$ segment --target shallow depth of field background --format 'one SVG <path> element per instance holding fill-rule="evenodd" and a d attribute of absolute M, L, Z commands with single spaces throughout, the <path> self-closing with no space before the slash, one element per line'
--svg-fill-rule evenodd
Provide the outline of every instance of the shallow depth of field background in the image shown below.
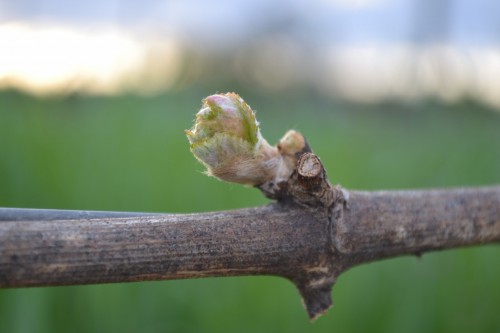
<path fill-rule="evenodd" d="M 51 0 L 36 4 L 27 0 L 15 5 L 0 1 L 0 130 L 0 207 L 46 208 L 186 213 L 241 208 L 269 203 L 256 189 L 223 183 L 205 176 L 202 168 L 191 155 L 183 130 L 190 127 L 203 97 L 216 92 L 236 91 L 256 110 L 264 137 L 275 143 L 290 127 L 302 132 L 325 164 L 331 181 L 352 189 L 404 189 L 492 185 L 500 183 L 500 121 L 499 88 L 500 49 L 491 17 L 495 5 L 481 0 L 469 12 L 462 1 L 446 1 L 447 6 L 421 0 L 421 7 L 410 1 L 354 1 L 351 7 L 340 1 L 303 3 L 299 1 L 282 2 L 287 11 L 272 10 L 262 2 L 233 2 L 215 1 L 212 6 L 188 0 L 187 10 L 174 1 L 147 1 L 136 11 L 129 1 L 111 1 L 115 9 L 95 7 L 57 9 Z M 351 269 L 340 277 L 333 289 L 334 307 L 314 324 L 310 324 L 293 284 L 277 277 L 246 277 L 45 288 L 0 290 L 0 332 L 259 332 L 500 332 L 500 272 L 498 244 L 382 261 Z M 65 45 L 49 44 L 51 23 L 58 27 L 55 36 L 82 36 L 77 27 L 86 26 L 81 43 L 91 42 L 111 25 L 133 31 L 134 43 L 120 42 L 114 33 L 98 48 L 83 48 L 74 54 Z M 397 69 L 385 60 L 393 50 L 408 44 L 413 45 L 394 59 Z M 237 25 L 244 13 L 257 21 L 249 29 Z M 127 58 L 134 49 L 138 68 Z M 108 59 L 110 52 L 124 45 L 128 46 Z M 136 36 L 152 37 L 144 46 Z M 61 61 L 57 54 L 68 51 L 70 56 Z M 141 47 L 153 47 L 151 53 L 139 51 Z M 52 47 L 61 52 L 50 55 Z M 168 47 L 158 42 L 168 40 Z"/>

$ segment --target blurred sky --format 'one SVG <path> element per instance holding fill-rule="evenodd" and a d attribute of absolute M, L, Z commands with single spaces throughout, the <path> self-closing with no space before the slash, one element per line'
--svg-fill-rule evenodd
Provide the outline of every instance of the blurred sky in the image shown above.
<path fill-rule="evenodd" d="M 442 0 L 438 1 L 420 0 L 286 0 L 236 0 L 232 1 L 220 0 L 203 1 L 199 0 L 144 0 L 139 2 L 128 0 L 113 0 L 74 2 L 59 0 L 22 0 L 18 1 L 0 0 L 0 17 L 2 21 L 17 20 L 65 22 L 71 24 L 110 23 L 131 29 L 146 26 L 168 30 L 185 38 L 219 44 L 237 43 L 241 40 L 267 30 L 278 29 L 296 29 L 298 35 L 305 34 L 307 39 L 335 42 L 400 42 L 415 39 L 422 42 L 431 41 L 437 38 L 458 44 L 498 44 L 500 40 L 500 2 L 492 0 Z"/>
<path fill-rule="evenodd" d="M 430 96 L 452 101 L 463 98 L 473 98 L 500 107 L 500 44 L 500 2 L 491 0 L 468 1 L 464 0 L 287 0 L 266 1 L 262 0 L 209 1 L 193 0 L 145 0 L 140 2 L 127 0 L 71 2 L 59 0 L 0 0 L 0 87 L 13 87 L 37 93 L 80 90 L 97 93 L 114 93 L 128 90 L 159 91 L 168 89 L 182 81 L 185 86 L 212 76 L 215 68 L 219 77 L 264 89 L 281 90 L 301 86 L 310 86 L 332 96 L 368 102 L 389 98 L 417 98 Z M 187 73 L 188 79 L 179 77 Z"/>

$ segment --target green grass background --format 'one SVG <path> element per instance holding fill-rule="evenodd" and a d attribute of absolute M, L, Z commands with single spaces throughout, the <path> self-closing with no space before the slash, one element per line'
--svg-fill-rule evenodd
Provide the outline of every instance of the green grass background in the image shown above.
<path fill-rule="evenodd" d="M 333 290 L 334 308 L 314 324 L 309 323 L 297 292 L 289 281 L 273 277 L 246 277 L 65 287 L 0 290 L 0 333 L 30 332 L 315 332 L 500 332 L 500 247 L 488 246 L 425 254 L 422 258 L 404 257 L 353 268 L 341 276 Z M 190 154 L 183 130 L 190 127 L 203 97 L 215 91 L 203 88 L 194 88 L 189 91 L 146 97 L 127 95 L 116 97 L 90 97 L 75 95 L 62 97 L 38 98 L 10 91 L 0 92 L 0 207 L 15 207 L 162 212 L 195 212 L 255 206 L 269 202 L 257 190 L 220 182 L 202 175 L 202 168 Z M 331 180 L 351 189 L 390 189 L 474 186 L 500 183 L 500 113 L 470 102 L 446 106 L 430 101 L 408 104 L 390 103 L 368 106 L 357 106 L 331 101 L 307 92 L 272 95 L 251 91 L 239 91 L 249 104 L 257 110 L 263 133 L 270 142 L 275 142 L 289 128 L 298 129 L 305 134 L 316 153 L 322 158 Z"/>

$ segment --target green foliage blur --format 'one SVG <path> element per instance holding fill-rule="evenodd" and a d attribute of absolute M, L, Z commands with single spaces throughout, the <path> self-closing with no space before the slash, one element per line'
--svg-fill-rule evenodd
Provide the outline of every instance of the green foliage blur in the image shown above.
<path fill-rule="evenodd" d="M 406 257 L 379 262 L 354 268 L 339 278 L 333 292 L 335 307 L 313 324 L 309 323 L 298 294 L 290 282 L 276 277 L 242 277 L 65 287 L 0 290 L 0 333 L 45 332 L 278 332 L 500 332 L 500 286 L 499 246 L 488 246 L 425 254 L 422 258 Z M 110 97 L 71 96 L 40 98 L 9 91 L 0 92 L 0 207 L 15 207 L 184 213 L 238 208 L 260 205 L 269 202 L 257 190 L 220 182 L 204 175 L 202 168 L 190 154 L 183 130 L 190 127 L 203 97 L 216 91 L 194 87 L 188 92 L 167 93 L 148 97 L 129 95 Z M 287 129 L 294 128 L 302 132 L 325 164 L 331 181 L 352 189 L 389 189 L 476 186 L 500 183 L 500 113 L 466 101 L 452 106 L 430 101 L 407 104 L 387 102 L 379 105 L 361 106 L 332 101 L 305 91 L 270 95 L 253 91 L 237 91 L 257 112 L 264 136 L 274 143 Z"/>

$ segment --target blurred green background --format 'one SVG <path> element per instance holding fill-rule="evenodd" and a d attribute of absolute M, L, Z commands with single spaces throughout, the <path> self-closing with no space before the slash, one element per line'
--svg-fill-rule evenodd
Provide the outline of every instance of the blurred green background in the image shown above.
<path fill-rule="evenodd" d="M 351 269 L 340 277 L 333 291 L 335 306 L 314 324 L 310 324 L 294 286 L 286 280 L 273 277 L 246 277 L 65 287 L 0 290 L 0 332 L 120 332 L 281 332 L 500 332 L 500 286 L 499 247 L 494 245 L 427 254 L 421 258 L 407 257 L 379 262 Z M 183 130 L 189 128 L 204 96 L 232 88 L 198 86 L 188 90 L 141 97 L 130 93 L 109 97 L 93 97 L 76 94 L 40 98 L 13 91 L 0 91 L 0 207 L 17 207 L 162 212 L 195 212 L 255 206 L 269 202 L 257 190 L 220 182 L 202 175 L 202 168 L 190 154 Z M 476 186 L 500 183 L 500 113 L 472 102 L 445 104 L 430 100 L 408 103 L 388 102 L 363 106 L 338 102 L 306 90 L 270 94 L 237 86 L 239 94 L 257 111 L 264 136 L 274 143 L 288 128 L 295 128 L 304 133 L 315 151 L 323 160 L 332 181 L 351 189 L 389 189 Z"/>
<path fill-rule="evenodd" d="M 0 207 L 15 207 L 186 213 L 241 208 L 269 203 L 256 189 L 220 182 L 205 176 L 202 168 L 191 155 L 183 130 L 191 127 L 203 97 L 217 92 L 236 91 L 256 110 L 265 137 L 273 144 L 291 127 L 302 132 L 325 165 L 331 181 L 352 189 L 368 190 L 476 186 L 500 184 L 500 46 L 499 41 L 500 1 L 371 0 L 213 0 L 207 1 L 191 0 L 93 0 L 77 2 L 54 0 L 0 0 Z M 422 258 L 403 257 L 354 268 L 340 276 L 333 291 L 335 307 L 314 324 L 310 324 L 293 284 L 275 277 L 248 277 L 8 290 L 0 290 L 0 333 L 49 332 L 297 332 L 500 332 L 500 249 L 497 244 L 480 247 L 425 254 Z"/>

